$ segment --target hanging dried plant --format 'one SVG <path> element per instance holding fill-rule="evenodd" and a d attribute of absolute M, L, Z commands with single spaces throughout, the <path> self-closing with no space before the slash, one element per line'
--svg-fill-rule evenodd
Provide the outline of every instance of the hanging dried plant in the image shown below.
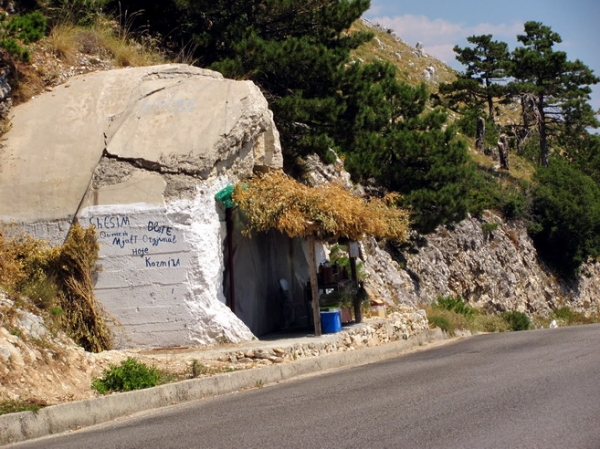
<path fill-rule="evenodd" d="M 367 235 L 379 238 L 406 240 L 409 224 L 409 213 L 394 206 L 397 195 L 390 195 L 382 199 L 373 198 L 368 201 L 361 197 L 354 195 L 339 185 L 333 184 L 317 188 L 312 188 L 302 184 L 280 172 L 272 172 L 236 185 L 233 196 L 235 202 L 243 212 L 247 227 L 245 232 L 248 236 L 255 232 L 264 232 L 274 228 L 291 237 L 306 237 L 311 234 L 320 239 L 345 238 L 358 241 Z"/>

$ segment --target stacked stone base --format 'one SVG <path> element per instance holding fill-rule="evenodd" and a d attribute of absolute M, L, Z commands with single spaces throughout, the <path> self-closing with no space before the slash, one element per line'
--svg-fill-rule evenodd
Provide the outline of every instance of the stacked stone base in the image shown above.
<path fill-rule="evenodd" d="M 325 339 L 318 341 L 306 343 L 295 343 L 267 349 L 258 347 L 254 349 L 238 350 L 226 353 L 219 358 L 219 362 L 226 362 L 238 365 L 267 365 L 286 362 L 340 352 L 351 351 L 366 347 L 373 347 L 400 340 L 405 340 L 428 329 L 429 325 L 425 311 L 420 310 L 412 312 L 393 312 L 385 318 L 367 319 L 364 323 L 343 328 L 341 332 L 329 336 Z"/>

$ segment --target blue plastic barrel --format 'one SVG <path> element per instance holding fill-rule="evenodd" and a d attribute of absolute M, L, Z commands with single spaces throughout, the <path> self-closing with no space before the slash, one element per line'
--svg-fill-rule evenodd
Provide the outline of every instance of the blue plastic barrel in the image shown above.
<path fill-rule="evenodd" d="M 321 311 L 320 313 L 322 333 L 335 333 L 341 331 L 342 327 L 340 309 L 331 309 L 327 311 Z"/>

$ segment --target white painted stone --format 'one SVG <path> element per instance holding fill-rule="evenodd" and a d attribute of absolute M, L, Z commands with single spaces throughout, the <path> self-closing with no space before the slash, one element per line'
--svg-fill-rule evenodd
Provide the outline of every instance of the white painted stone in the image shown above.
<path fill-rule="evenodd" d="M 91 206 L 84 209 L 78 218 L 83 225 L 94 225 L 98 231 L 100 248 L 99 271 L 97 275 L 96 295 L 111 316 L 116 317 L 118 324 L 115 328 L 118 346 L 163 346 L 213 343 L 218 340 L 237 341 L 253 339 L 252 333 L 226 306 L 222 291 L 223 255 L 222 243 L 225 236 L 214 194 L 231 182 L 226 178 L 220 178 L 197 187 L 197 194 L 192 200 L 176 200 L 161 206 L 142 204 Z"/>
<path fill-rule="evenodd" d="M 15 222 L 31 235 L 58 244 L 63 242 L 75 218 L 85 227 L 92 225 L 97 229 L 100 247 L 95 294 L 113 320 L 117 347 L 177 346 L 253 339 L 252 331 L 226 307 L 223 291 L 223 241 L 225 237 L 224 213 L 213 197 L 220 189 L 252 175 L 255 169 L 282 168 L 282 158 L 279 136 L 266 100 L 253 82 L 228 80 L 216 72 L 180 64 L 173 64 L 93 73 L 70 79 L 69 83 L 14 109 L 13 125 L 0 152 L 0 222 Z M 252 259 L 260 272 L 260 255 Z M 251 290 L 246 297 L 254 299 L 258 294 Z"/>

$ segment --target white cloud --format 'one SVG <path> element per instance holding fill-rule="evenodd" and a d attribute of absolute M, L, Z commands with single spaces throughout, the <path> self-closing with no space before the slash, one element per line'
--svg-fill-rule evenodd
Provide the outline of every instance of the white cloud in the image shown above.
<path fill-rule="evenodd" d="M 512 43 L 516 40 L 516 35 L 523 33 L 523 24 L 519 22 L 508 24 L 499 24 L 481 23 L 473 26 L 469 26 L 463 23 L 456 23 L 441 19 L 430 19 L 425 16 L 405 15 L 392 17 L 387 16 L 375 17 L 370 21 L 391 29 L 403 40 L 413 46 L 422 41 L 425 52 L 447 63 L 452 63 L 454 59 L 453 47 L 457 45 L 462 46 L 466 45 L 465 38 L 474 35 L 492 34 L 496 40 Z"/>
<path fill-rule="evenodd" d="M 467 27 L 468 32 L 467 36 L 476 35 L 492 34 L 495 40 L 510 41 L 516 41 L 516 36 L 519 34 L 524 34 L 524 26 L 523 22 L 514 22 L 511 24 L 500 24 L 480 23 L 473 27 Z"/>
<path fill-rule="evenodd" d="M 428 46 L 424 47 L 424 52 L 449 65 L 454 60 L 455 54 L 453 50 L 455 44 L 442 44 L 438 45 Z"/>

